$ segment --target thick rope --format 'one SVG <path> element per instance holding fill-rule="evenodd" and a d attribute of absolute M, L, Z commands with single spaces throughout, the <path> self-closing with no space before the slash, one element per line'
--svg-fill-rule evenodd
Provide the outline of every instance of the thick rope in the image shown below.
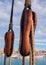
<path fill-rule="evenodd" d="M 35 56 L 34 51 L 34 31 L 33 20 L 32 23 L 32 65 L 35 65 L 35 57 L 34 54 Z"/>
<path fill-rule="evenodd" d="M 31 0 L 25 0 L 25 4 L 26 8 L 27 6 L 31 6 Z"/>
<path fill-rule="evenodd" d="M 4 65 L 6 65 L 6 55 L 4 55 Z"/>
<path fill-rule="evenodd" d="M 9 29 L 12 29 L 13 27 L 13 10 L 14 4 L 14 0 L 12 0 L 12 4 L 11 13 L 10 20 Z"/>
<path fill-rule="evenodd" d="M 22 64 L 22 65 L 26 65 L 25 57 L 23 57 Z"/>

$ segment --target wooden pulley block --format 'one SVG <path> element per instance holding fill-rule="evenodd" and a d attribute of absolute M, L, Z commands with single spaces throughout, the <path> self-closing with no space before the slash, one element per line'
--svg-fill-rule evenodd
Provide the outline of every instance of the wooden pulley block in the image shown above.
<path fill-rule="evenodd" d="M 4 36 L 5 40 L 5 43 L 4 52 L 7 57 L 11 56 L 12 52 L 13 52 L 13 48 L 14 40 L 14 31 L 13 30 L 9 30 L 9 31 L 5 33 L 5 38 Z"/>
<path fill-rule="evenodd" d="M 23 56 L 28 56 L 30 53 L 30 38 L 29 37 L 31 28 L 32 22 L 32 13 L 31 9 L 27 8 L 29 9 L 24 8 L 22 15 L 21 21 L 20 24 L 20 54 Z"/>
<path fill-rule="evenodd" d="M 8 32 L 5 33 L 5 38 L 4 36 L 5 40 L 5 43 L 4 52 L 7 57 L 11 56 L 11 55 L 13 51 L 14 38 L 14 34 L 13 27 L 13 10 L 14 4 L 14 0 L 12 0 L 12 5 L 11 12 L 10 21 L 9 28 Z"/>

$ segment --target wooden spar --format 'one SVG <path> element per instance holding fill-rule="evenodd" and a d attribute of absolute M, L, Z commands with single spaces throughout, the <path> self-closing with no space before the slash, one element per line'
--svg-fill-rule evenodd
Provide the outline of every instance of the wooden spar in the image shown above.
<path fill-rule="evenodd" d="M 25 58 L 24 56 L 22 60 L 22 65 L 26 65 Z"/>
<path fill-rule="evenodd" d="M 4 65 L 6 65 L 6 55 L 4 55 Z"/>

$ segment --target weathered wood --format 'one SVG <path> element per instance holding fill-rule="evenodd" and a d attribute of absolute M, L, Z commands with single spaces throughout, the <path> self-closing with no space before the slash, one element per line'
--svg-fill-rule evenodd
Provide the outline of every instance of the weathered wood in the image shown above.
<path fill-rule="evenodd" d="M 4 53 L 5 53 L 7 57 L 11 56 L 12 52 L 13 52 L 13 48 L 14 40 L 14 32 L 10 31 L 8 31 L 7 33 L 6 31 L 5 38 L 5 44 Z"/>
<path fill-rule="evenodd" d="M 26 10 L 28 9 L 24 9 L 22 15 L 21 21 L 20 24 L 21 24 L 20 27 L 20 34 L 21 32 L 20 36 L 20 40 L 21 38 L 20 43 L 20 54 L 23 56 L 28 56 L 30 53 L 30 40 L 29 39 L 31 38 L 29 38 L 31 26 L 32 24 L 32 13 L 31 9 Z M 28 7 L 27 6 L 27 8 L 28 8 Z"/>

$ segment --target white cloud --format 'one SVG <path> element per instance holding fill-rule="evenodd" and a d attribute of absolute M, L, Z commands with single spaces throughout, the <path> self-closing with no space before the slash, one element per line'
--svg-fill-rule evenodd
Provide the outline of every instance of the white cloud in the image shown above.
<path fill-rule="evenodd" d="M 46 32 L 44 30 L 40 29 L 38 30 L 37 30 L 35 34 L 39 36 L 42 36 L 40 35 L 45 36 L 46 36 Z"/>
<path fill-rule="evenodd" d="M 3 12 L 0 11 L 0 19 L 4 20 L 3 19 L 5 20 L 6 18 L 8 20 L 9 19 L 9 15 L 7 13 Z"/>
<path fill-rule="evenodd" d="M 25 4 L 21 1 L 19 0 L 15 2 L 14 9 L 14 13 L 17 14 L 22 12 L 24 5 Z"/>
<path fill-rule="evenodd" d="M 0 19 L 3 19 L 1 20 L 6 19 L 8 20 L 9 18 L 10 7 L 11 6 L 0 1 Z"/>
<path fill-rule="evenodd" d="M 36 34 L 40 34 L 40 35 L 44 34 L 43 31 L 39 29 L 40 30 L 36 31 Z"/>
<path fill-rule="evenodd" d="M 19 42 L 19 41 L 18 37 L 17 40 L 15 37 L 15 41 L 18 42 Z"/>
<path fill-rule="evenodd" d="M 8 26 L 8 23 L 2 22 L 0 23 L 0 27 L 4 27 Z"/>
<path fill-rule="evenodd" d="M 18 29 L 16 28 L 18 28 L 19 30 L 20 26 L 15 26 L 14 24 L 14 28 Z"/>
<path fill-rule="evenodd" d="M 35 39 L 35 42 L 38 43 L 43 42 L 41 43 L 46 42 L 46 39 Z"/>
<path fill-rule="evenodd" d="M 2 37 L 0 37 L 0 40 L 4 40 L 4 38 Z"/>
<path fill-rule="evenodd" d="M 37 13 L 37 14 L 41 15 L 45 15 L 46 13 L 46 7 L 43 7 L 39 2 L 38 4 L 38 0 L 33 0 L 32 3 L 33 11 L 34 9 Z M 45 3 L 44 5 L 46 5 Z"/>
<path fill-rule="evenodd" d="M 9 21 L 8 23 L 2 22 L 0 24 L 0 29 L 1 27 L 5 27 L 9 26 Z M 15 29 L 19 29 L 21 27 L 18 25 L 13 24 L 13 26 Z"/>
<path fill-rule="evenodd" d="M 42 43 L 35 43 L 35 45 L 46 45 L 46 44 Z"/>

